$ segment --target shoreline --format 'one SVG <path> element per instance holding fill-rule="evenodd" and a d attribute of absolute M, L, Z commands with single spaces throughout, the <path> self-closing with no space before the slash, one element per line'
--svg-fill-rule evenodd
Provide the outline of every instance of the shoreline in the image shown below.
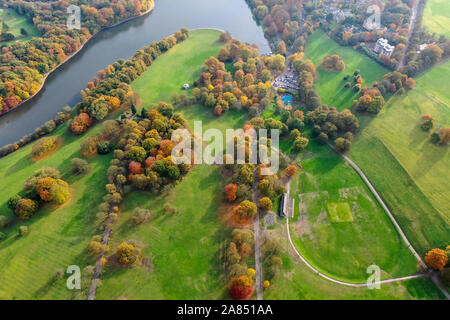
<path fill-rule="evenodd" d="M 129 21 L 146 15 L 153 11 L 155 5 L 155 1 L 152 1 L 150 8 L 146 11 L 136 16 L 130 17 L 124 20 L 109 26 L 102 27 L 98 32 L 93 35 L 84 43 L 71 55 L 67 57 L 67 59 L 56 66 L 45 74 L 43 76 L 42 82 L 37 91 L 27 99 L 21 102 L 14 108 L 6 112 L 0 114 L 0 118 L 1 117 L 15 110 L 20 107 L 27 102 L 31 101 L 34 98 L 40 93 L 44 86 L 46 82 L 48 77 L 55 71 L 69 61 L 74 57 L 93 39 L 104 30 L 108 29 L 113 28 Z"/>

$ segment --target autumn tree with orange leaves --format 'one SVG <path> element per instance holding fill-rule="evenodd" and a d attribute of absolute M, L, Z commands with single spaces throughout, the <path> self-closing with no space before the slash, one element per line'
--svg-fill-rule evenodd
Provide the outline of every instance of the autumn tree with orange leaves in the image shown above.
<path fill-rule="evenodd" d="M 427 252 L 426 256 L 425 257 L 425 261 L 430 268 L 436 270 L 440 270 L 442 271 L 448 261 L 448 257 L 446 251 L 443 250 L 438 248 L 436 248 Z"/>
<path fill-rule="evenodd" d="M 286 174 L 291 177 L 295 175 L 297 173 L 298 169 L 296 165 L 289 165 L 285 170 Z"/>
<path fill-rule="evenodd" d="M 225 192 L 226 198 L 228 202 L 232 202 L 237 199 L 236 198 L 237 185 L 235 184 L 229 183 L 225 188 Z"/>

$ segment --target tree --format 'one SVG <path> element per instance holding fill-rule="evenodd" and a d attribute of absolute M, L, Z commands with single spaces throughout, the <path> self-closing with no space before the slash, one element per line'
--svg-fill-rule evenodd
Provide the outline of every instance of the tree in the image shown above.
<path fill-rule="evenodd" d="M 271 199 L 267 197 L 264 197 L 259 200 L 259 205 L 262 209 L 266 211 L 271 210 L 272 210 L 273 205 Z"/>
<path fill-rule="evenodd" d="M 337 150 L 341 152 L 345 152 L 349 151 L 352 145 L 351 141 L 348 140 L 344 138 L 340 137 L 335 140 L 335 146 Z"/>
<path fill-rule="evenodd" d="M 93 156 L 97 154 L 98 150 L 97 146 L 99 141 L 99 137 L 96 135 L 92 135 L 88 137 L 81 143 L 80 153 L 85 157 L 88 157 Z"/>
<path fill-rule="evenodd" d="M 226 196 L 228 202 L 233 202 L 237 197 L 236 193 L 238 188 L 236 184 L 229 183 L 225 188 L 225 192 Z"/>
<path fill-rule="evenodd" d="M 42 200 L 48 202 L 52 201 L 52 197 L 50 193 L 50 188 L 51 188 L 53 184 L 55 184 L 57 180 L 53 178 L 49 177 L 45 177 L 38 181 L 38 182 L 36 186 L 36 190 Z"/>
<path fill-rule="evenodd" d="M 49 192 L 53 202 L 59 205 L 64 204 L 70 197 L 70 192 L 68 184 L 65 181 L 58 179 L 50 188 Z"/>
<path fill-rule="evenodd" d="M 422 118 L 421 128 L 425 131 L 429 131 L 434 125 L 434 120 L 432 116 L 430 115 L 423 115 Z"/>
<path fill-rule="evenodd" d="M 317 141 L 322 144 L 326 144 L 328 141 L 328 136 L 325 132 L 321 132 L 317 137 Z"/>
<path fill-rule="evenodd" d="M 245 200 L 240 203 L 240 207 L 242 208 L 244 212 L 247 217 L 251 217 L 255 215 L 257 213 L 257 209 L 256 204 L 248 200 Z"/>
<path fill-rule="evenodd" d="M 31 155 L 32 153 L 32 157 L 37 158 L 44 156 L 48 154 L 57 149 L 58 145 L 58 142 L 56 137 L 44 137 L 39 140 L 33 145 Z"/>
<path fill-rule="evenodd" d="M 287 51 L 285 42 L 282 39 L 278 44 L 277 49 L 277 53 L 281 55 L 286 55 L 286 51 Z"/>
<path fill-rule="evenodd" d="M 243 300 L 249 298 L 250 295 L 253 291 L 253 280 L 250 276 L 246 275 L 244 275 L 233 279 L 231 282 L 230 292 L 233 298 L 237 300 Z"/>
<path fill-rule="evenodd" d="M 88 111 L 90 115 L 94 118 L 99 121 L 104 119 L 108 114 L 110 110 L 110 107 L 108 101 L 103 97 L 97 99 L 89 106 Z"/>
<path fill-rule="evenodd" d="M 436 270 L 440 270 L 442 271 L 448 261 L 448 257 L 446 251 L 443 250 L 438 248 L 436 248 L 427 252 L 425 259 L 426 264 L 432 269 Z"/>
<path fill-rule="evenodd" d="M 88 254 L 92 256 L 98 256 L 101 252 L 103 247 L 101 243 L 98 241 L 91 241 L 88 246 Z"/>
<path fill-rule="evenodd" d="M 84 160 L 79 158 L 73 158 L 71 162 L 71 170 L 74 175 L 79 175 L 84 174 L 90 170 L 90 167 L 87 161 Z"/>
<path fill-rule="evenodd" d="M 131 219 L 133 224 L 136 225 L 144 224 L 150 221 L 153 217 L 153 215 L 151 211 L 147 209 L 137 207 L 137 208 L 134 209 L 132 218 Z"/>
<path fill-rule="evenodd" d="M 307 146 L 309 142 L 309 140 L 307 138 L 303 137 L 297 137 L 294 142 L 294 147 L 295 151 L 300 152 L 304 150 Z"/>
<path fill-rule="evenodd" d="M 140 162 L 144 161 L 147 156 L 147 153 L 144 148 L 137 146 L 132 146 L 128 152 L 128 158 L 134 161 Z"/>
<path fill-rule="evenodd" d="M 15 195 L 11 197 L 10 197 L 7 202 L 7 207 L 13 211 L 14 211 L 16 207 L 19 200 L 23 198 L 19 195 Z"/>
<path fill-rule="evenodd" d="M 232 40 L 232 39 L 231 35 L 227 32 L 222 32 L 220 36 L 219 41 L 222 43 L 227 43 Z"/>
<path fill-rule="evenodd" d="M 424 62 L 425 65 L 432 65 L 439 62 L 442 58 L 443 51 L 438 45 L 432 44 L 426 47 L 421 53 L 421 57 Z"/>
<path fill-rule="evenodd" d="M 28 220 L 35 215 L 36 212 L 38 208 L 38 203 L 35 201 L 30 199 L 24 198 L 26 199 L 20 199 L 17 203 L 15 210 L 15 213 L 17 217 L 21 220 Z"/>
<path fill-rule="evenodd" d="M 131 161 L 129 165 L 129 172 L 132 174 L 141 174 L 142 172 L 142 164 L 138 162 L 134 161 Z"/>
<path fill-rule="evenodd" d="M 98 154 L 105 155 L 103 154 L 108 154 L 111 150 L 111 144 L 107 141 L 99 141 L 97 144 L 97 150 Z"/>
<path fill-rule="evenodd" d="M 299 168 L 295 165 L 289 165 L 285 170 L 286 174 L 291 177 L 295 175 L 297 173 L 298 169 Z"/>
<path fill-rule="evenodd" d="M 345 70 L 345 64 L 343 60 L 337 55 L 336 54 L 332 55 L 328 54 L 330 55 L 325 56 L 322 62 L 322 68 L 326 71 L 340 71 L 338 72 Z"/>
<path fill-rule="evenodd" d="M 444 127 L 446 128 L 441 128 L 439 131 L 439 136 L 441 145 L 442 144 L 447 144 L 450 140 L 450 127 Z"/>
<path fill-rule="evenodd" d="M 91 126 L 92 126 L 93 121 L 89 114 L 85 113 L 81 113 L 73 119 L 71 126 L 71 130 L 74 134 L 79 135 L 80 135 L 87 131 L 87 129 Z"/>
<path fill-rule="evenodd" d="M 139 255 L 140 253 L 138 249 L 132 244 L 125 242 L 123 242 L 117 247 L 116 252 L 116 258 L 117 256 L 119 262 L 126 265 L 132 265 L 138 261 Z"/>

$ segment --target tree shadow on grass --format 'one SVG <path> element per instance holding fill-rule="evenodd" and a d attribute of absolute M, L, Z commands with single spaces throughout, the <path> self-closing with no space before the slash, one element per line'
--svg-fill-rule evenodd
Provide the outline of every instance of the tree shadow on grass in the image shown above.
<path fill-rule="evenodd" d="M 21 159 L 17 161 L 6 170 L 5 177 L 12 175 L 33 164 L 32 160 L 30 158 L 30 154 L 25 154 Z"/>

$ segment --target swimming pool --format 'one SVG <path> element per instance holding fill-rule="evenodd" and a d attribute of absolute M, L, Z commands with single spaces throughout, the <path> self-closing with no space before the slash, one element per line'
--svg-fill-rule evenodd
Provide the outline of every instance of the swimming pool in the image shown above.
<path fill-rule="evenodd" d="M 293 97 L 291 95 L 285 94 L 283 95 L 280 96 L 280 97 L 283 102 L 285 106 L 292 106 L 293 102 Z"/>

